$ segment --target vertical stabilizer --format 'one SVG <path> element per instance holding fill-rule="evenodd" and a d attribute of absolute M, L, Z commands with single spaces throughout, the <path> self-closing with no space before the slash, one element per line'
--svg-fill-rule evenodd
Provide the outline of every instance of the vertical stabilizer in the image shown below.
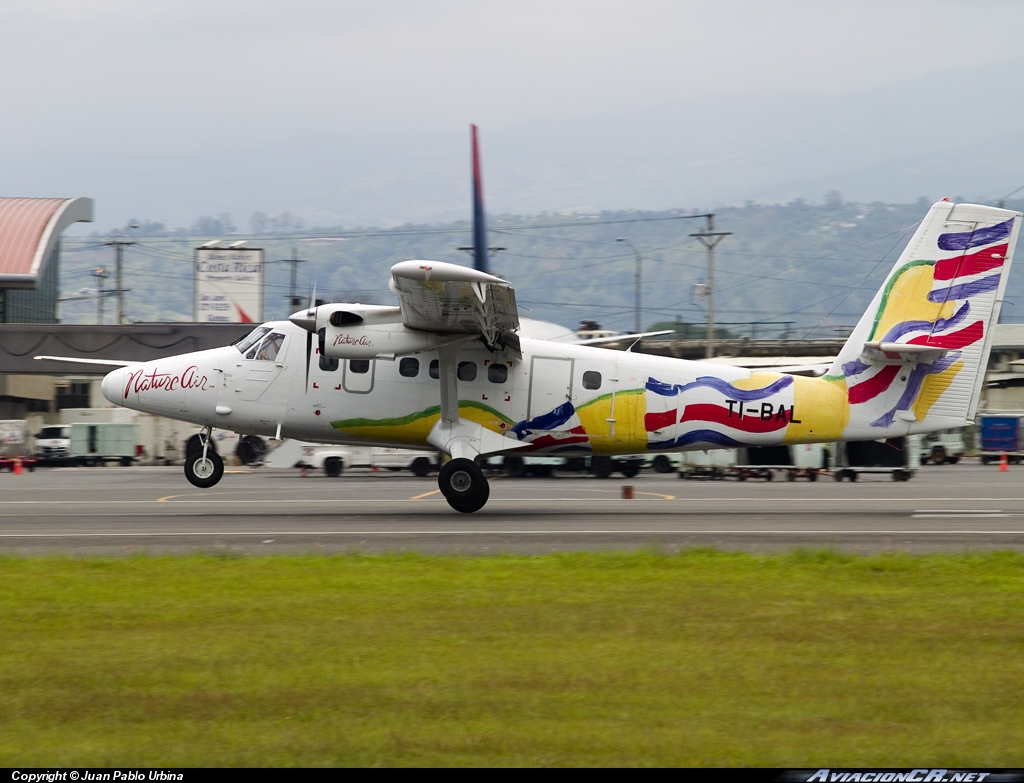
<path fill-rule="evenodd" d="M 473 195 L 473 233 L 474 265 L 477 270 L 488 274 L 488 253 L 481 172 L 480 165 L 478 139 L 478 127 L 472 123 L 471 128 L 472 152 Z"/>
<path fill-rule="evenodd" d="M 846 438 L 875 438 L 963 426 L 974 418 L 1018 234 L 1021 220 L 1020 212 L 972 204 L 954 204 L 944 200 L 933 205 L 867 310 L 826 377 L 846 384 L 850 415 Z"/>

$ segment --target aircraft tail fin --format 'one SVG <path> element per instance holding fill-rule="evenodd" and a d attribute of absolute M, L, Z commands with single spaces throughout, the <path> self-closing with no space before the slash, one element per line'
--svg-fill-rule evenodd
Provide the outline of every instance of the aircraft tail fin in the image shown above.
<path fill-rule="evenodd" d="M 482 182 L 478 140 L 478 128 L 475 124 L 471 126 L 472 154 L 473 196 L 473 243 L 474 265 L 477 270 L 488 274 L 488 248 L 487 244 Z"/>
<path fill-rule="evenodd" d="M 964 426 L 974 418 L 1022 216 L 1016 211 L 970 204 L 954 204 L 944 200 L 933 205 L 827 374 L 831 380 L 845 379 L 850 407 L 850 423 L 846 438 L 878 438 Z"/>

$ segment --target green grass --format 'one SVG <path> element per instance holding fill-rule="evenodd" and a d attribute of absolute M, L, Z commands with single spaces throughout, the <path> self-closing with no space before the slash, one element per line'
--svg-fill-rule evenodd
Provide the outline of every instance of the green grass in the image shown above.
<path fill-rule="evenodd" d="M 823 551 L 763 557 L 696 550 L 677 555 L 648 553 L 475 558 L 422 556 L 35 558 L 0 558 L 0 766 L 449 764 L 453 765 L 807 765 L 1024 766 L 1024 556 L 1017 554 L 853 557 Z"/>

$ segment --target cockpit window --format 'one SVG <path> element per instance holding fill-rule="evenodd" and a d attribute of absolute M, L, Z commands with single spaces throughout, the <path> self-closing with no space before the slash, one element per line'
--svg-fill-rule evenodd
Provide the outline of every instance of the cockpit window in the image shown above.
<path fill-rule="evenodd" d="M 258 343 L 262 337 L 270 331 L 270 327 L 264 326 L 259 326 L 235 343 L 235 347 L 244 355 L 247 351 Z"/>
<path fill-rule="evenodd" d="M 263 340 L 255 356 L 256 360 L 272 361 L 276 360 L 285 339 L 285 335 L 278 333 L 272 333 Z"/>

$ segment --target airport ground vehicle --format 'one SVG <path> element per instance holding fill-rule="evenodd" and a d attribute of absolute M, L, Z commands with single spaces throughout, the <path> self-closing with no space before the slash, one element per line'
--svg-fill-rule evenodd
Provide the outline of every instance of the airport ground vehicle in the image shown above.
<path fill-rule="evenodd" d="M 37 460 L 30 454 L 28 426 L 26 420 L 2 420 L 0 424 L 0 470 L 5 469 L 14 470 L 16 466 L 20 465 L 29 470 L 34 470 Z"/>
<path fill-rule="evenodd" d="M 833 477 L 835 481 L 847 480 L 855 482 L 860 474 L 890 474 L 893 481 L 909 481 L 920 466 L 920 435 L 912 435 L 903 437 L 886 438 L 885 442 L 871 441 L 854 441 L 833 444 Z"/>
<path fill-rule="evenodd" d="M 739 480 L 750 478 L 762 478 L 769 481 L 773 479 L 775 472 L 782 472 L 788 481 L 793 481 L 799 478 L 806 478 L 811 481 L 816 481 L 819 474 L 828 469 L 828 452 L 825 446 L 819 443 L 756 447 L 749 447 L 739 450 L 738 458 L 740 462 L 731 469 Z"/>
<path fill-rule="evenodd" d="M 502 457 L 493 457 L 480 461 L 483 468 L 492 472 L 501 471 L 514 478 L 529 476 L 542 477 L 550 476 L 555 472 L 589 472 L 599 478 L 608 478 L 617 472 L 628 478 L 636 476 L 647 461 L 646 455 L 624 455 L 613 457 L 595 455 L 566 457 L 510 454 Z"/>
<path fill-rule="evenodd" d="M 287 441 L 271 452 L 265 464 L 270 467 L 298 467 L 308 469 L 323 470 L 326 475 L 336 478 L 352 467 L 361 467 L 394 471 L 410 470 L 416 476 L 424 477 L 437 470 L 439 462 L 437 454 L 428 451 L 381 447 L 337 446 L 294 441 Z"/>
<path fill-rule="evenodd" d="M 1005 455 L 1010 462 L 1018 463 L 1024 455 L 1024 447 L 1021 442 L 1022 438 L 1021 416 L 1016 414 L 984 414 L 979 416 L 976 431 L 978 453 L 983 464 L 999 460 Z"/>
<path fill-rule="evenodd" d="M 719 449 L 706 451 L 692 451 L 669 455 L 658 455 L 655 460 L 662 458 L 671 458 L 680 479 L 705 479 L 720 480 L 734 474 L 737 457 L 737 449 Z M 654 470 L 659 470 L 656 464 Z"/>
<path fill-rule="evenodd" d="M 956 464 L 964 454 L 966 449 L 962 428 L 929 433 L 921 435 L 921 449 L 920 458 L 921 464 L 927 464 L 929 461 L 937 465 L 944 464 Z"/>
<path fill-rule="evenodd" d="M 82 465 L 101 465 L 114 460 L 125 466 L 130 465 L 137 457 L 141 456 L 138 444 L 138 425 L 133 423 L 113 422 L 75 422 L 70 424 L 50 425 L 43 427 L 36 437 L 37 461 L 46 464 Z"/>

